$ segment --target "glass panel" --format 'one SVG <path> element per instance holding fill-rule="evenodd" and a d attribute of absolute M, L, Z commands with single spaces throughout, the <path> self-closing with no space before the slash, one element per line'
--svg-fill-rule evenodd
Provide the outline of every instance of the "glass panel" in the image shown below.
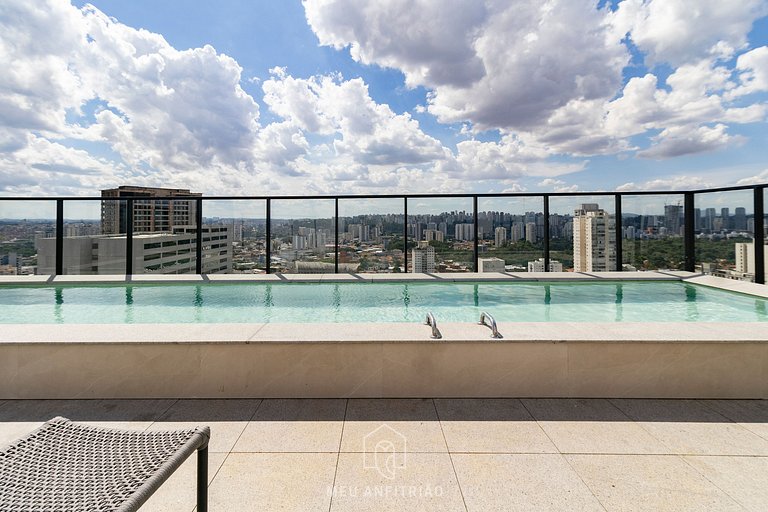
<path fill-rule="evenodd" d="M 479 271 L 502 271 L 506 270 L 514 272 L 544 271 L 544 234 L 545 220 L 543 212 L 543 197 L 538 196 L 526 197 L 484 197 L 478 199 Z M 556 265 L 550 265 L 553 271 L 561 271 L 563 268 Z"/>
<path fill-rule="evenodd" d="M 135 199 L 133 209 L 133 273 L 138 274 L 146 273 L 163 274 L 196 274 L 196 261 L 197 233 L 196 225 L 197 205 L 196 198 L 175 198 Z M 203 231 L 204 248 L 209 234 Z"/>
<path fill-rule="evenodd" d="M 684 216 L 684 197 L 681 193 L 672 195 L 622 195 L 622 266 L 624 271 L 637 271 L 667 269 L 672 270 L 683 270 L 685 265 L 684 234 L 685 221 Z"/>
<path fill-rule="evenodd" d="M 125 274 L 126 262 L 125 210 L 126 206 L 125 201 L 113 200 L 69 200 L 64 203 L 63 273 L 68 275 Z M 45 249 L 55 254 L 55 240 Z"/>
<path fill-rule="evenodd" d="M 404 227 L 403 216 L 404 200 L 400 198 L 388 198 L 384 199 L 339 199 L 339 272 L 377 273 L 404 272 L 404 259 L 403 255 L 404 243 L 403 237 Z"/>
<path fill-rule="evenodd" d="M 474 272 L 474 224 L 472 198 L 466 197 L 456 198 L 412 198 L 408 200 L 408 272 Z"/>
<path fill-rule="evenodd" d="M 302 200 L 280 199 L 271 202 L 271 217 L 272 271 L 287 273 L 333 273 L 335 269 L 335 204 L 333 199 Z"/>
<path fill-rule="evenodd" d="M 266 200 L 203 200 L 203 262 L 202 269 L 204 273 L 264 273 L 266 266 Z"/>
<path fill-rule="evenodd" d="M 697 270 L 715 276 L 748 281 L 754 281 L 754 215 L 753 192 L 749 190 L 740 191 L 701 193 L 695 195 L 694 202 L 695 249 Z"/>
<path fill-rule="evenodd" d="M 616 271 L 615 196 L 585 196 L 560 196 L 550 197 L 550 261 L 562 263 L 563 270 L 581 272 Z"/>
<path fill-rule="evenodd" d="M 0 200 L 0 275 L 45 274 L 55 274 L 55 267 L 56 205 L 55 201 L 30 201 Z M 50 242 L 53 251 L 41 253 L 41 249 L 46 250 Z"/>

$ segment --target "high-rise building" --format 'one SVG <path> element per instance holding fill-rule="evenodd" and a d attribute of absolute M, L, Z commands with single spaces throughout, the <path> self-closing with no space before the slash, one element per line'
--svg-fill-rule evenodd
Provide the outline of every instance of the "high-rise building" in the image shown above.
<path fill-rule="evenodd" d="M 738 273 L 754 276 L 756 270 L 754 250 L 754 242 L 747 242 L 743 243 L 735 243 L 735 271 Z M 764 261 L 764 271 L 768 276 L 768 257 Z"/>
<path fill-rule="evenodd" d="M 510 237 L 513 242 L 516 242 L 524 238 L 525 233 L 524 232 L 524 225 L 520 223 L 516 223 L 512 225 L 511 230 Z"/>
<path fill-rule="evenodd" d="M 412 249 L 412 273 L 435 273 L 435 252 L 434 247 L 430 246 L 428 242 L 424 241 L 419 241 L 417 247 Z"/>
<path fill-rule="evenodd" d="M 470 241 L 474 239 L 474 224 L 468 223 L 460 223 L 455 225 L 454 232 L 455 230 L 455 239 L 461 241 Z"/>
<path fill-rule="evenodd" d="M 615 218 L 600 208 L 597 203 L 581 204 L 581 208 L 576 210 L 573 219 L 573 238 L 574 270 L 578 272 L 611 271 L 616 270 L 616 245 Z"/>
<path fill-rule="evenodd" d="M 428 229 L 424 231 L 424 237 L 426 242 L 433 241 L 444 242 L 444 236 L 443 232 L 435 229 Z"/>
<path fill-rule="evenodd" d="M 730 221 L 731 221 L 730 217 L 729 208 L 725 207 L 727 208 L 721 208 L 721 212 L 722 228 L 723 230 L 727 230 L 731 228 Z"/>
<path fill-rule="evenodd" d="M 737 207 L 734 214 L 733 221 L 733 228 L 737 231 L 747 231 L 747 224 L 746 209 L 742 207 Z"/>
<path fill-rule="evenodd" d="M 506 242 L 507 238 L 507 232 L 506 228 L 500 226 L 500 227 L 495 228 L 494 235 L 495 233 L 495 247 L 499 247 L 503 246 Z"/>
<path fill-rule="evenodd" d="M 681 235 L 681 225 L 683 207 L 678 205 L 665 205 L 665 225 L 668 235 Z"/>
<path fill-rule="evenodd" d="M 532 222 L 528 222 L 525 226 L 525 237 L 527 242 L 531 243 L 535 243 L 537 239 L 536 233 L 537 229 L 536 223 Z"/>
<path fill-rule="evenodd" d="M 129 197 L 139 198 L 133 200 L 133 233 L 170 232 L 175 226 L 186 226 L 196 224 L 197 202 L 193 198 L 201 197 L 202 193 L 194 193 L 186 189 L 178 189 L 126 186 L 119 186 L 118 188 L 102 190 L 101 213 L 101 234 L 119 234 L 127 232 L 128 220 L 127 201 L 118 199 Z"/>

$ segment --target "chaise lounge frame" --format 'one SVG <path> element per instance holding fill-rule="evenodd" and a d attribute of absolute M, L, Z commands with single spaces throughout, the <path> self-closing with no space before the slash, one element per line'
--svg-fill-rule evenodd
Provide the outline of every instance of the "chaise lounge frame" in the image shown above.
<path fill-rule="evenodd" d="M 4 512 L 38 510 L 125 512 L 137 511 L 148 499 L 193 452 L 197 450 L 197 512 L 207 512 L 208 446 L 210 435 L 209 427 L 172 431 L 142 431 L 105 428 L 75 423 L 65 418 L 58 417 L 48 421 L 31 433 L 0 450 L 0 509 Z"/>

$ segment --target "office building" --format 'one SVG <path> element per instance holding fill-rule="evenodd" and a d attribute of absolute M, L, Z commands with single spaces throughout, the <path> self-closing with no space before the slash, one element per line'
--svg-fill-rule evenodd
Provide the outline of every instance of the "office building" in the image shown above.
<path fill-rule="evenodd" d="M 616 242 L 615 219 L 595 203 L 581 204 L 581 208 L 576 210 L 573 219 L 573 237 L 574 271 L 581 272 L 610 271 L 616 270 Z"/>
<path fill-rule="evenodd" d="M 683 207 L 678 205 L 665 205 L 665 225 L 668 235 L 682 235 L 682 230 L 681 232 L 683 213 Z"/>
<path fill-rule="evenodd" d="M 733 229 L 737 231 L 747 231 L 747 222 L 746 209 L 742 207 L 737 207 L 734 214 L 733 219 Z"/>
<path fill-rule="evenodd" d="M 177 226 L 169 233 L 158 233 L 136 234 L 133 238 L 133 273 L 183 274 L 196 273 L 196 228 L 192 226 Z M 126 235 L 96 235 L 64 238 L 63 243 L 63 269 L 65 274 L 88 275 L 104 275 L 125 273 Z M 229 227 L 220 225 L 204 225 L 202 229 L 202 273 L 228 273 L 232 271 L 232 241 Z M 38 274 L 55 274 L 56 238 L 44 238 L 39 240 L 38 253 Z"/>

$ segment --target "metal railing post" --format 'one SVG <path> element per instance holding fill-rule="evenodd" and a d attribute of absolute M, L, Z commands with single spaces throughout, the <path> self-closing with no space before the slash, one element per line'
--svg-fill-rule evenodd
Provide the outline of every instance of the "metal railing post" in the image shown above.
<path fill-rule="evenodd" d="M 616 271 L 623 271 L 623 249 L 622 242 L 623 244 L 622 225 L 622 194 L 615 194 L 615 234 L 616 240 L 615 244 L 616 250 Z"/>
<path fill-rule="evenodd" d="M 549 195 L 543 195 L 544 223 L 544 272 L 550 272 L 550 222 L 549 199 Z"/>
<path fill-rule="evenodd" d="M 55 275 L 63 275 L 63 250 L 64 228 L 64 199 L 56 199 L 56 221 L 55 244 Z"/>
<path fill-rule="evenodd" d="M 474 253 L 473 266 L 473 271 L 478 273 L 479 249 L 479 234 L 478 203 L 478 198 L 475 194 L 473 197 L 473 205 L 474 237 L 473 255 Z"/>
<path fill-rule="evenodd" d="M 197 198 L 196 201 L 197 204 L 196 213 L 196 274 L 202 274 L 203 262 L 202 251 L 203 253 L 202 242 L 203 244 L 202 221 L 203 217 L 202 206 L 203 202 L 202 198 Z"/>
<path fill-rule="evenodd" d="M 694 192 L 684 192 L 684 249 L 685 265 L 684 270 L 690 272 L 695 272 L 695 235 L 694 230 L 695 226 L 694 221 Z"/>
<path fill-rule="evenodd" d="M 125 271 L 126 275 L 131 275 L 134 273 L 133 264 L 133 247 L 134 225 L 134 199 L 131 198 L 126 200 L 126 247 L 125 258 L 126 256 Z"/>
<path fill-rule="evenodd" d="M 407 196 L 404 196 L 404 222 L 403 235 L 404 239 L 403 252 L 403 262 L 404 272 L 407 273 L 408 271 L 408 250 L 407 246 L 408 238 L 408 200 Z"/>
<path fill-rule="evenodd" d="M 334 219 L 335 241 L 335 257 L 334 272 L 339 274 L 339 198 L 335 196 L 335 215 Z"/>
<path fill-rule="evenodd" d="M 266 218 L 265 220 L 266 224 L 265 228 L 266 232 L 265 233 L 266 253 L 265 270 L 266 274 L 271 274 L 271 252 L 272 248 L 271 239 L 271 198 L 266 198 Z"/>
<path fill-rule="evenodd" d="M 755 278 L 755 283 L 761 284 L 765 284 L 765 257 L 764 208 L 764 188 L 758 186 L 753 189 L 754 199 L 754 234 Z"/>

